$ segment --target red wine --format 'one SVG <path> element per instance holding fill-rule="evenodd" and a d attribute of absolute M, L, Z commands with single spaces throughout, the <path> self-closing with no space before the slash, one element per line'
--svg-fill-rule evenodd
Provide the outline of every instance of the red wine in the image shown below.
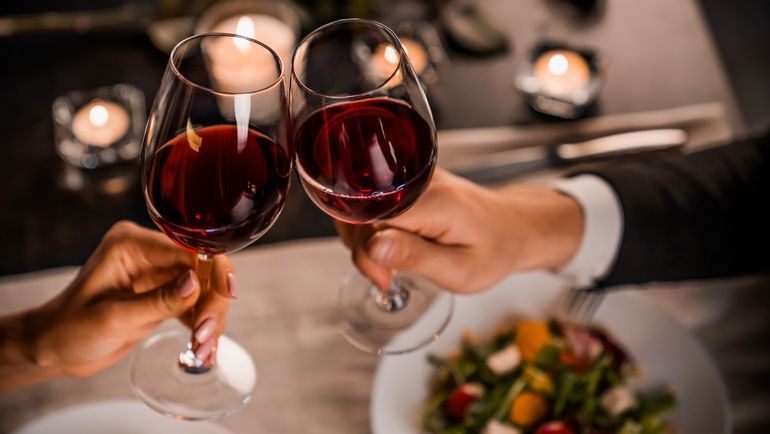
<path fill-rule="evenodd" d="M 324 211 L 337 219 L 353 223 L 363 223 L 390 218 L 408 209 L 428 185 L 436 159 L 436 152 L 434 130 L 419 114 L 406 104 L 389 98 L 373 98 L 357 101 L 334 104 L 313 113 L 299 126 L 294 137 L 297 155 L 297 169 L 305 189 L 313 201 Z"/>
<path fill-rule="evenodd" d="M 286 150 L 261 133 L 248 129 L 239 138 L 237 126 L 231 125 L 215 125 L 185 132 L 174 138 L 157 150 L 152 161 L 151 173 L 146 186 L 150 212 L 153 219 L 168 236 L 184 247 L 199 253 L 216 254 L 230 252 L 243 248 L 255 240 L 271 226 L 282 209 L 289 184 L 291 163 Z"/>

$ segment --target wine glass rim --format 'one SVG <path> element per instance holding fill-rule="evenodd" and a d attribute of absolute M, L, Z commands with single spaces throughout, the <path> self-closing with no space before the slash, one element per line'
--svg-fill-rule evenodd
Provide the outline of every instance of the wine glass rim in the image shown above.
<path fill-rule="evenodd" d="M 312 94 L 325 98 L 336 100 L 347 100 L 367 96 L 383 89 L 390 80 L 398 73 L 402 66 L 405 54 L 399 39 L 395 32 L 385 25 L 380 22 L 373 20 L 361 18 L 344 18 L 327 23 L 317 28 L 304 37 L 298 44 L 292 56 L 291 65 L 291 76 L 304 90 Z M 315 90 L 306 85 L 297 75 L 294 67 L 297 54 L 302 46 L 318 33 L 333 26 L 350 23 L 361 23 L 369 25 L 373 25 L 386 33 L 397 44 L 399 51 L 399 59 L 390 75 L 379 84 L 371 89 L 354 94 L 338 95 L 329 95 Z"/>
<path fill-rule="evenodd" d="M 277 86 L 283 81 L 284 73 L 284 66 L 281 58 L 273 49 L 266 44 L 256 39 L 241 35 L 232 33 L 216 32 L 205 32 L 187 37 L 175 45 L 170 54 L 169 59 L 169 64 L 171 69 L 178 78 L 186 84 L 215 95 L 226 96 L 251 95 L 267 91 Z M 216 90 L 193 81 L 186 77 L 178 68 L 174 60 L 180 47 L 196 39 L 203 39 L 209 37 L 222 37 L 239 38 L 256 44 L 262 47 L 268 51 L 276 62 L 279 68 L 279 73 L 274 81 L 264 87 L 253 90 L 238 92 L 228 92 Z"/>

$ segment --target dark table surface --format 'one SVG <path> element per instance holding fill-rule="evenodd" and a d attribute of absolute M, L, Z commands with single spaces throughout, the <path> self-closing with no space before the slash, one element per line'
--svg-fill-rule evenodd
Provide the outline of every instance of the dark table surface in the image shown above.
<path fill-rule="evenodd" d="M 0 172 L 6 176 L 0 188 L 0 239 L 5 251 L 0 262 L 0 275 L 82 263 L 98 242 L 102 234 L 117 220 L 129 219 L 151 227 L 133 165 L 113 170 L 125 178 L 106 183 L 103 179 L 115 173 L 80 173 L 69 168 L 55 155 L 50 107 L 54 98 L 66 92 L 124 82 L 134 84 L 144 91 L 149 109 L 166 61 L 166 54 L 155 48 L 143 31 L 127 29 L 74 33 L 36 34 L 0 38 L 0 93 L 4 97 L 0 118 L 3 139 L 0 148 Z M 530 49 L 542 39 L 561 40 L 598 50 L 612 65 L 606 85 L 592 116 L 660 109 L 702 102 L 722 102 L 737 133 L 743 131 L 743 123 L 717 53 L 696 1 L 649 0 L 642 2 L 602 2 L 594 14 L 580 19 L 562 9 L 557 2 L 490 0 L 477 3 L 492 25 L 505 32 L 511 46 L 508 52 L 490 57 L 476 57 L 449 50 L 450 62 L 441 69 L 438 82 L 428 90 L 440 129 L 545 123 L 546 119 L 533 113 L 513 87 L 513 74 Z M 334 234 L 331 222 L 306 199 L 295 181 L 284 212 L 276 225 L 257 244 Z M 72 182 L 85 182 L 83 189 L 71 189 Z"/>

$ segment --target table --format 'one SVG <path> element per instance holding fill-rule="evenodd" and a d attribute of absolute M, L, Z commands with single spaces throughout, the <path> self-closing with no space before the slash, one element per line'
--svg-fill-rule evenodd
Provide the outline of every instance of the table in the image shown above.
<path fill-rule="evenodd" d="M 559 13 L 558 1 L 526 0 L 487 0 L 475 2 L 492 25 L 505 33 L 512 44 L 512 55 L 481 59 L 456 55 L 430 92 L 436 101 L 439 127 L 456 128 L 543 123 L 542 118 L 534 115 L 513 90 L 513 77 L 519 64 L 528 57 L 530 49 L 543 39 L 563 41 L 596 49 L 611 65 L 605 87 L 598 101 L 597 115 L 627 113 L 676 107 L 681 105 L 719 101 L 725 105 L 733 125 L 740 134 L 745 128 L 716 49 L 701 14 L 697 0 L 675 1 L 658 0 L 636 1 L 599 1 L 603 5 L 595 17 L 585 20 L 576 20 Z"/>
<path fill-rule="evenodd" d="M 6 174 L 0 193 L 0 209 L 14 211 L 0 213 L 0 226 L 13 229 L 2 231 L 0 242 L 9 253 L 0 264 L 0 275 L 82 263 L 111 224 L 120 219 L 129 219 L 151 227 L 133 165 L 123 169 L 131 176 L 123 191 L 102 191 L 94 187 L 75 192 L 63 186 L 64 165 L 54 153 L 50 105 L 54 98 L 64 92 L 123 82 L 133 83 L 145 92 L 148 110 L 160 80 L 167 56 L 153 47 L 146 35 L 134 27 L 78 34 L 41 34 L 0 38 L 3 66 L 0 70 L 0 92 L 3 96 L 0 120 L 4 146 L 0 146 L 0 173 Z M 429 90 L 440 129 L 497 126 L 535 127 L 554 124 L 533 113 L 513 88 L 512 76 L 529 49 L 541 37 L 557 38 L 596 48 L 612 62 L 608 83 L 592 116 L 597 117 L 671 108 L 698 103 L 718 102 L 725 108 L 732 131 L 740 134 L 745 128 L 696 0 L 607 0 L 597 16 L 585 22 L 568 19 L 556 6 L 559 1 L 527 0 L 476 0 L 484 15 L 510 38 L 512 52 L 491 58 L 477 58 L 450 51 L 450 63 L 442 71 L 438 82 Z M 258 244 L 334 234 L 328 219 L 307 199 L 299 188 L 293 188 L 280 221 Z M 566 137 L 581 133 L 580 126 L 560 123 Z"/>
<path fill-rule="evenodd" d="M 240 289 L 238 300 L 232 304 L 226 331 L 252 354 L 258 369 L 257 388 L 252 400 L 245 408 L 226 419 L 224 424 L 241 433 L 363 433 L 368 428 L 368 398 L 372 375 L 377 359 L 359 351 L 347 343 L 335 327 L 336 314 L 334 297 L 341 278 L 352 269 L 347 253 L 339 242 L 331 241 L 290 243 L 263 249 L 255 249 L 232 256 L 233 264 L 237 271 Z M 128 381 L 129 357 L 108 370 L 87 379 L 62 379 L 34 386 L 26 390 L 0 396 L 0 433 L 7 432 L 24 421 L 68 405 L 101 399 L 134 397 Z M 72 278 L 75 269 L 67 268 L 7 279 L 0 286 L 0 306 L 6 310 L 26 304 L 35 304 L 57 292 Z"/>
<path fill-rule="evenodd" d="M 227 333 L 238 341 L 253 355 L 259 371 L 259 379 L 254 399 L 244 408 L 222 422 L 237 433 L 312 434 L 358 434 L 369 432 L 368 406 L 373 373 L 378 359 L 359 351 L 347 343 L 336 330 L 335 293 L 341 277 L 352 269 L 348 253 L 335 238 L 281 244 L 245 251 L 231 256 L 241 287 L 239 299 L 232 304 L 228 319 Z M 647 288 L 643 293 L 694 332 L 714 355 L 725 378 L 732 401 L 736 434 L 758 433 L 770 423 L 766 410 L 770 404 L 766 379 L 770 349 L 757 347 L 770 323 L 766 310 L 770 280 L 745 279 L 710 283 L 706 286 L 674 285 Z M 30 420 L 66 406 L 104 399 L 129 398 L 133 396 L 128 383 L 128 358 L 107 370 L 88 379 L 59 379 L 0 396 L 0 433 L 4 433 Z M 66 268 L 0 279 L 0 315 L 19 308 L 38 304 L 60 291 L 74 275 L 76 269 Z M 538 289 L 530 275 L 527 280 L 534 291 Z"/>

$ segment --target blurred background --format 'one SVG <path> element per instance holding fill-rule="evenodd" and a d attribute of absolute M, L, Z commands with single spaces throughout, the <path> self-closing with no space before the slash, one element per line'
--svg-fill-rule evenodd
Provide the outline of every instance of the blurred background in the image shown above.
<path fill-rule="evenodd" d="M 678 127 L 690 133 L 689 144 L 717 142 L 763 130 L 770 117 L 770 4 L 764 0 L 648 0 L 641 2 L 622 0 L 468 0 L 232 1 L 224 8 L 211 1 L 140 0 L 2 2 L 0 9 L 0 91 L 3 96 L 0 120 L 0 173 L 5 175 L 0 191 L 3 256 L 0 276 L 81 263 L 113 222 L 126 218 L 151 227 L 137 177 L 137 152 L 144 120 L 157 90 L 170 47 L 193 32 L 211 30 L 226 14 L 270 14 L 290 28 L 296 40 L 319 25 L 339 17 L 368 17 L 379 19 L 416 44 L 409 54 L 424 83 L 439 129 L 442 164 L 473 177 L 486 169 L 490 149 L 551 146 L 566 140 L 581 140 L 639 128 Z M 591 85 L 574 101 L 548 101 L 530 86 L 538 55 L 551 47 L 574 52 L 588 63 Z M 92 99 L 105 97 L 123 107 L 130 126 L 118 125 L 125 137 L 97 146 L 77 148 L 77 112 Z M 296 183 L 279 223 L 256 245 L 300 238 L 333 235 L 331 222 L 306 200 Z M 499 182 L 534 173 L 515 164 L 479 181 Z M 548 168 L 550 159 L 534 166 Z"/>

